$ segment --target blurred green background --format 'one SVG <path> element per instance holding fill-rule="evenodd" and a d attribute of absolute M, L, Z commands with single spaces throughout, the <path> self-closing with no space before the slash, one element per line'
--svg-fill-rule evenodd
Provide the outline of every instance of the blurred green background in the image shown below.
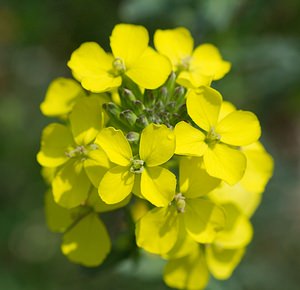
<path fill-rule="evenodd" d="M 171 28 L 185 26 L 191 30 L 196 43 L 211 42 L 219 47 L 225 59 L 233 63 L 232 72 L 222 80 L 213 85 L 221 91 L 225 99 L 231 100 L 240 108 L 253 110 L 260 118 L 263 130 L 262 140 L 268 150 L 275 158 L 275 173 L 265 192 L 262 204 L 252 219 L 255 229 L 255 235 L 244 259 L 230 280 L 224 282 L 212 281 L 208 289 L 219 290 L 269 290 L 298 290 L 300 282 L 300 132 L 300 2 L 296 0 L 271 0 L 267 1 L 251 0 L 96 0 L 29 0 L 25 1 L 1 0 L 0 5 L 0 206 L 0 290 L 26 290 L 95 289 L 106 290 L 129 289 L 168 289 L 163 283 L 161 277 L 161 264 L 155 259 L 143 259 L 137 270 L 130 261 L 124 261 L 117 267 L 106 269 L 99 268 L 91 270 L 69 263 L 59 250 L 60 237 L 49 232 L 45 224 L 43 209 L 43 194 L 46 188 L 40 176 L 40 168 L 35 160 L 42 128 L 49 121 L 40 114 L 39 105 L 51 80 L 59 76 L 71 76 L 66 63 L 72 51 L 85 41 L 98 41 L 104 48 L 109 49 L 108 38 L 114 25 L 120 22 L 127 22 L 145 25 L 152 35 L 157 28 Z"/>

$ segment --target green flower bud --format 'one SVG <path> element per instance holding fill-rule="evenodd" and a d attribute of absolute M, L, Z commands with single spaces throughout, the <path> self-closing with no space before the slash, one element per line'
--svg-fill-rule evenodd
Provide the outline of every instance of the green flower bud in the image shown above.
<path fill-rule="evenodd" d="M 112 102 L 107 103 L 103 104 L 103 109 L 107 112 L 109 116 L 116 117 L 118 118 L 120 114 L 121 110 L 120 110 L 119 106 L 118 106 L 114 103 Z"/>
<path fill-rule="evenodd" d="M 144 112 L 145 108 L 144 104 L 139 100 L 136 100 L 132 102 L 134 110 L 134 112 L 138 114 L 142 114 Z"/>
<path fill-rule="evenodd" d="M 142 128 L 146 127 L 149 123 L 149 122 L 146 116 L 144 115 L 140 115 L 136 120 L 136 124 L 141 128 Z"/>
<path fill-rule="evenodd" d="M 139 141 L 140 135 L 139 133 L 131 131 L 130 133 L 129 131 L 126 135 L 127 140 L 132 143 L 137 143 Z"/>
<path fill-rule="evenodd" d="M 131 126 L 133 126 L 135 123 L 137 119 L 137 118 L 136 114 L 131 111 L 132 110 L 125 110 L 120 113 L 120 118 L 121 120 L 126 122 Z"/>

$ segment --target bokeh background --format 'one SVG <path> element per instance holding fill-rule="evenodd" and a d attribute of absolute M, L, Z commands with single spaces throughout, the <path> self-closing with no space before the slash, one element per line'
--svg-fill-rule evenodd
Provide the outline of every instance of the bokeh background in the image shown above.
<path fill-rule="evenodd" d="M 88 269 L 69 263 L 59 250 L 60 236 L 49 232 L 45 224 L 43 209 L 43 195 L 46 188 L 40 176 L 40 168 L 34 159 L 39 147 L 40 132 L 48 120 L 40 114 L 39 105 L 51 80 L 59 76 L 71 76 L 66 63 L 72 51 L 85 41 L 97 41 L 108 50 L 108 38 L 114 25 L 120 22 L 127 22 L 145 25 L 152 35 L 156 28 L 170 28 L 185 26 L 191 30 L 196 43 L 211 42 L 219 47 L 225 59 L 230 60 L 233 65 L 231 73 L 222 80 L 214 84 L 226 99 L 233 101 L 239 108 L 253 110 L 260 118 L 263 130 L 262 140 L 268 150 L 275 158 L 275 173 L 265 192 L 262 204 L 252 219 L 255 229 L 255 235 L 244 259 L 230 280 L 222 282 L 211 280 L 209 290 L 277 290 L 298 290 L 300 282 L 300 132 L 300 2 L 296 0 L 211 0 L 207 1 L 193 0 L 31 0 L 0 0 L 0 251 L 0 290 L 65 290 L 98 289 L 102 290 L 135 289 L 168 289 L 163 283 L 161 277 L 161 265 L 157 260 L 145 258 L 137 265 L 125 259 L 115 267 Z"/>

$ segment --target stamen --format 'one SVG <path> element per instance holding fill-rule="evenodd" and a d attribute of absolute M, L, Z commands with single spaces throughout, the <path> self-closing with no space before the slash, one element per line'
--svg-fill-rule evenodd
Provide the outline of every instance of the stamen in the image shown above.
<path fill-rule="evenodd" d="M 117 74 L 121 74 L 125 72 L 126 70 L 125 64 L 124 63 L 122 59 L 120 58 L 115 58 L 113 62 L 113 67 L 115 71 Z"/>
<path fill-rule="evenodd" d="M 210 131 L 208 133 L 206 137 L 206 142 L 210 144 L 218 143 L 219 142 L 221 138 L 220 134 L 216 133 L 215 129 L 213 126 Z"/>
<path fill-rule="evenodd" d="M 138 174 L 142 173 L 144 169 L 144 163 L 146 163 L 142 160 L 138 159 L 134 159 L 132 158 L 131 160 L 132 164 L 130 168 L 130 172 Z"/>
<path fill-rule="evenodd" d="M 187 56 L 181 59 L 179 64 L 178 65 L 178 69 L 181 70 L 188 70 L 189 68 L 191 57 L 192 56 Z"/>
<path fill-rule="evenodd" d="M 77 146 L 75 149 L 65 152 L 66 156 L 70 158 L 78 156 L 86 155 L 88 152 L 88 151 L 85 147 L 81 145 L 82 146 Z"/>
<path fill-rule="evenodd" d="M 185 212 L 185 208 L 186 204 L 185 198 L 182 193 L 179 193 L 175 195 L 174 199 L 176 206 L 178 214 L 179 213 L 183 213 Z"/>

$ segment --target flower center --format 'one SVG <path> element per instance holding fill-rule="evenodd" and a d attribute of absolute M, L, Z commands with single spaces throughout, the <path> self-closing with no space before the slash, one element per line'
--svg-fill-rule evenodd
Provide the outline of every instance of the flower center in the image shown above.
<path fill-rule="evenodd" d="M 113 66 L 114 72 L 118 75 L 122 74 L 126 71 L 126 67 L 125 64 L 122 59 L 117 57 L 118 58 L 115 58 L 112 64 Z"/>
<path fill-rule="evenodd" d="M 144 164 L 146 163 L 142 160 L 138 159 L 132 159 L 131 162 L 130 172 L 138 174 L 142 173 L 144 169 Z"/>
<path fill-rule="evenodd" d="M 182 58 L 179 63 L 178 66 L 178 70 L 182 71 L 183 70 L 188 70 L 189 68 L 191 57 L 192 56 L 187 56 L 183 58 Z"/>
<path fill-rule="evenodd" d="M 185 198 L 182 193 L 179 193 L 175 195 L 174 199 L 178 214 L 179 213 L 183 213 L 185 212 L 185 208 L 186 204 Z"/>
<path fill-rule="evenodd" d="M 98 145 L 96 144 L 90 144 L 87 149 L 86 147 L 82 145 L 78 146 L 75 148 L 71 150 L 65 152 L 66 156 L 70 158 L 76 157 L 80 157 L 84 160 L 85 160 L 87 155 L 89 151 L 98 149 Z"/>
<path fill-rule="evenodd" d="M 207 144 L 215 144 L 219 142 L 221 138 L 220 134 L 219 134 L 216 132 L 214 127 L 212 127 L 208 133 L 206 137 L 206 140 L 205 140 Z"/>

